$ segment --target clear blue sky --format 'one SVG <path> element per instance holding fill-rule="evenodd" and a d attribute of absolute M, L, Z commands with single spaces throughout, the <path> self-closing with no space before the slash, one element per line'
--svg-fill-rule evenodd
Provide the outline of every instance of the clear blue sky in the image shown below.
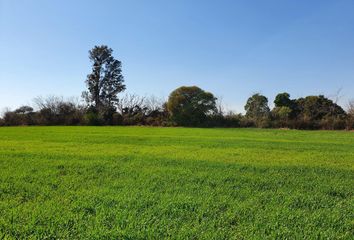
<path fill-rule="evenodd" d="M 113 48 L 115 57 L 122 61 L 124 74 L 128 92 L 147 95 L 167 96 L 173 89 L 182 85 L 197 85 L 222 97 L 229 108 L 241 112 L 248 97 L 255 92 L 261 92 L 272 102 L 276 93 L 287 91 L 293 98 L 313 94 L 323 94 L 331 97 L 338 89 L 342 88 L 340 104 L 344 106 L 348 100 L 354 98 L 354 0 L 266 0 L 209 0 L 149 0 L 101 1 L 77 0 L 0 0 L 0 110 L 6 106 L 14 108 L 22 104 L 30 103 L 33 98 L 40 95 L 80 96 L 85 87 L 84 81 L 91 68 L 87 52 L 95 45 L 105 44 Z"/>

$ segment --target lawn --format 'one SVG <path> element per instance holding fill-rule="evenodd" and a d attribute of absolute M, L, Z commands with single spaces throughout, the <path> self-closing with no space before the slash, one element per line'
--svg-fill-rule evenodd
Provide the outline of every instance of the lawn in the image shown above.
<path fill-rule="evenodd" d="M 353 239 L 354 233 L 354 133 L 342 131 L 308 131 L 252 129 L 199 129 L 177 128 L 120 127 L 4 127 L 0 131 L 0 239 L 204 239 L 323 239 Z"/>

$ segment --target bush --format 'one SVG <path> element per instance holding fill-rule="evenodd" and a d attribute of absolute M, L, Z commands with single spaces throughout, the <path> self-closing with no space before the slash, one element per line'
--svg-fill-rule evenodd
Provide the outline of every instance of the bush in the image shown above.
<path fill-rule="evenodd" d="M 84 119 L 85 125 L 98 126 L 100 126 L 104 124 L 104 120 L 103 120 L 102 116 L 99 116 L 101 115 L 95 112 L 88 112 L 84 115 Z"/>
<path fill-rule="evenodd" d="M 347 119 L 336 116 L 331 116 L 333 117 L 326 117 L 321 120 L 319 124 L 321 129 L 332 130 L 342 130 L 346 128 L 346 120 Z"/>
<path fill-rule="evenodd" d="M 256 125 L 254 121 L 248 118 L 244 117 L 241 119 L 240 125 L 241 124 L 240 126 L 245 128 L 256 127 Z"/>
<path fill-rule="evenodd" d="M 221 127 L 240 127 L 243 117 L 241 114 L 236 114 L 231 112 L 223 116 L 219 116 L 218 122 L 218 126 Z"/>

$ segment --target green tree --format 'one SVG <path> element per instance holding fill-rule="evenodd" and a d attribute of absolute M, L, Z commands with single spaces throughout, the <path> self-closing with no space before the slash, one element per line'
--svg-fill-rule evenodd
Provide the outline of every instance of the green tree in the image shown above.
<path fill-rule="evenodd" d="M 252 119 L 258 119 L 262 118 L 267 117 L 269 116 L 270 110 L 268 106 L 268 100 L 265 96 L 261 95 L 258 93 L 257 93 L 253 95 L 247 100 L 246 106 L 245 104 L 246 116 Z"/>
<path fill-rule="evenodd" d="M 289 119 L 294 119 L 298 113 L 297 109 L 296 102 L 295 100 L 290 99 L 290 94 L 286 92 L 282 92 L 284 93 L 280 93 L 275 97 L 274 104 L 275 106 L 272 110 L 272 114 L 273 126 L 280 127 L 289 127 Z"/>
<path fill-rule="evenodd" d="M 87 77 L 86 82 L 88 89 L 87 91 L 83 92 L 83 96 L 90 105 L 94 108 L 96 112 L 106 113 L 108 108 L 108 112 L 112 111 L 118 101 L 117 94 L 125 90 L 124 79 L 122 73 L 121 66 L 121 62 L 115 59 L 112 55 L 113 50 L 107 46 L 103 45 L 101 46 L 96 46 L 91 50 L 89 52 L 89 57 L 92 63 L 92 72 Z"/>
<path fill-rule="evenodd" d="M 286 119 L 290 118 L 292 119 L 296 117 L 299 113 L 297 105 L 295 100 L 290 99 L 290 94 L 285 92 L 284 93 L 280 93 L 275 97 L 274 104 L 275 106 L 273 110 L 271 111 L 274 113 L 273 116 L 278 117 L 282 118 L 282 120 L 285 120 L 284 116 L 286 115 L 280 113 L 282 112 L 287 112 L 287 114 Z M 281 117 L 280 115 L 281 115 L 283 116 Z"/>
<path fill-rule="evenodd" d="M 274 101 L 275 107 L 287 107 L 291 108 L 292 104 L 293 106 L 293 102 L 290 98 L 290 94 L 285 92 L 283 93 L 281 93 L 277 94 L 277 95 Z"/>
<path fill-rule="evenodd" d="M 304 98 L 300 98 L 296 100 L 296 103 L 299 111 L 298 120 L 301 120 L 303 123 L 301 128 L 308 128 L 315 129 L 313 128 L 336 129 L 340 129 L 345 128 L 344 123 L 347 116 L 346 112 L 338 105 L 331 100 L 321 95 L 317 96 L 308 96 Z"/>
<path fill-rule="evenodd" d="M 277 106 L 279 107 L 275 107 L 272 111 L 273 121 L 273 126 L 284 127 L 289 127 L 288 124 L 289 119 L 292 112 L 293 111 L 289 108 L 291 107 L 283 106 Z"/>
<path fill-rule="evenodd" d="M 296 100 L 297 104 L 298 105 L 301 112 L 301 115 L 307 119 L 312 120 L 320 120 L 325 117 L 345 116 L 346 112 L 338 105 L 331 100 L 321 95 L 318 96 L 308 96 L 304 98 L 300 98 Z"/>
<path fill-rule="evenodd" d="M 203 90 L 196 86 L 183 86 L 176 89 L 170 94 L 167 104 L 167 109 L 169 113 L 172 120 L 179 125 L 186 126 L 197 126 L 202 124 L 206 121 L 207 116 L 217 111 L 216 106 L 216 99 L 212 93 Z"/>

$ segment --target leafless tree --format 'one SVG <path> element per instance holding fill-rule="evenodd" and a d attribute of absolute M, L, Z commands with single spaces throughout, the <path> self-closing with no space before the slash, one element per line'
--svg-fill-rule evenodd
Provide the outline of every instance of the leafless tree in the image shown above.
<path fill-rule="evenodd" d="M 6 113 L 11 112 L 11 109 L 8 107 L 4 107 L 6 108 L 1 109 L 0 116 L 0 118 L 5 116 Z"/>
<path fill-rule="evenodd" d="M 334 103 L 338 104 L 338 102 L 345 96 L 342 93 L 343 88 L 341 87 L 338 89 L 337 89 L 336 93 L 333 94 L 328 96 L 326 96 L 334 102 Z"/>
<path fill-rule="evenodd" d="M 156 97 L 157 96 L 152 95 L 148 97 L 143 98 L 145 99 L 145 100 L 144 104 L 146 108 L 149 113 L 159 111 L 163 111 L 163 106 L 166 101 L 165 99 Z"/>
<path fill-rule="evenodd" d="M 81 109 L 84 107 L 80 102 L 79 98 L 77 97 L 72 97 L 65 99 L 61 96 L 60 96 L 51 95 L 46 97 L 40 96 L 39 96 L 33 99 L 34 104 L 38 111 L 39 110 L 46 109 L 50 109 L 54 114 L 58 114 L 60 111 L 63 105 L 69 105 L 74 108 L 77 109 Z"/>
<path fill-rule="evenodd" d="M 354 117 L 354 99 L 353 99 L 349 101 L 347 108 L 347 112 L 349 115 Z"/>
<path fill-rule="evenodd" d="M 64 97 L 51 95 L 46 97 L 39 96 L 33 100 L 35 106 L 38 111 L 38 115 L 37 118 L 38 124 L 43 125 L 76 125 L 81 123 L 85 112 L 85 107 L 80 103 L 79 98 L 72 97 L 66 99 L 62 98 Z"/>
<path fill-rule="evenodd" d="M 39 96 L 33 99 L 34 104 L 35 106 L 38 110 L 49 109 L 55 114 L 57 114 L 59 111 L 59 107 L 64 101 L 63 97 L 62 97 L 51 95 L 52 96 L 42 97 L 44 96 Z"/>
<path fill-rule="evenodd" d="M 354 128 L 354 99 L 350 100 L 347 106 L 347 115 L 348 113 L 347 120 L 347 127 L 345 127 L 349 130 L 353 130 Z"/>
<path fill-rule="evenodd" d="M 217 114 L 222 115 L 226 114 L 225 113 L 225 108 L 223 102 L 223 98 L 220 96 L 219 95 L 216 99 L 216 104 Z"/>
<path fill-rule="evenodd" d="M 119 99 L 117 106 L 117 109 L 120 114 L 123 114 L 135 111 L 137 108 L 142 109 L 144 108 L 145 97 L 141 97 L 135 94 L 131 94 L 127 93 L 120 98 Z"/>

